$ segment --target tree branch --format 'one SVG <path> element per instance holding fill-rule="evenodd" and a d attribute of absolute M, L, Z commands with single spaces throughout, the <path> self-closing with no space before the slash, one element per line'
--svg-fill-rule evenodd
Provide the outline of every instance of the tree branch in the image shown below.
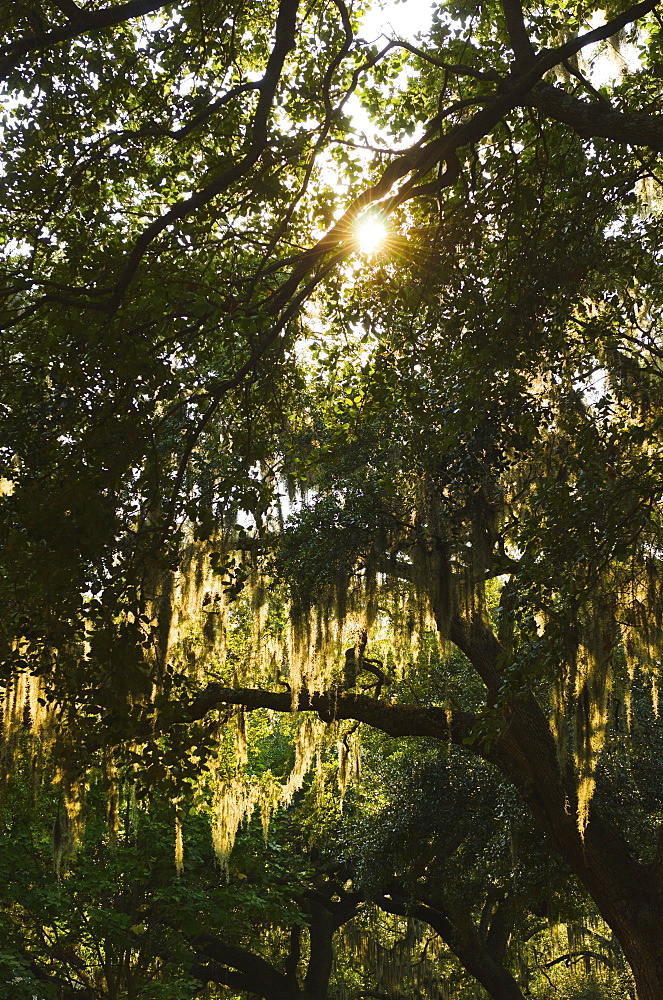
<path fill-rule="evenodd" d="M 522 69 L 532 65 L 536 57 L 535 49 L 531 42 L 525 25 L 522 7 L 520 0 L 502 0 L 502 7 L 509 37 L 515 58 L 515 65 L 517 69 Z"/>
<path fill-rule="evenodd" d="M 391 41 L 381 51 L 380 55 L 384 56 L 391 48 L 401 48 L 417 56 L 430 65 L 434 65 L 455 76 L 463 76 L 486 82 L 499 83 L 503 81 L 503 77 L 495 70 L 480 70 L 465 64 L 451 64 L 428 53 L 411 43 L 399 39 Z"/>
<path fill-rule="evenodd" d="M 587 46 L 612 37 L 628 25 L 638 20 L 656 8 L 660 0 L 642 0 L 642 2 L 633 5 L 604 24 L 569 41 L 557 49 L 547 51 L 539 58 L 546 62 L 552 57 L 553 61 L 548 67 L 549 68 L 567 59 Z"/>
<path fill-rule="evenodd" d="M 399 899 L 390 893 L 377 897 L 374 901 L 378 907 L 384 911 L 395 915 L 415 917 L 433 928 L 450 948 L 454 950 L 453 944 L 456 937 L 456 931 L 450 919 L 440 910 L 429 905 L 411 900 L 404 894 L 405 898 Z"/>
<path fill-rule="evenodd" d="M 0 55 L 0 79 L 4 79 L 12 68 L 18 64 L 22 58 L 32 52 L 48 51 L 63 42 L 107 28 L 115 26 L 134 18 L 152 13 L 168 5 L 161 0 L 134 0 L 97 11 L 87 11 L 80 8 L 71 1 L 61 5 L 69 17 L 68 24 L 41 34 L 34 34 L 10 43 Z"/>
<path fill-rule="evenodd" d="M 549 969 L 562 962 L 566 964 L 567 966 L 580 959 L 590 958 L 601 963 L 610 969 L 614 969 L 615 965 L 613 961 L 606 956 L 590 950 L 580 950 L 582 951 L 570 952 L 547 962 L 537 967 L 541 969 Z"/>
<path fill-rule="evenodd" d="M 353 224 L 367 207 L 378 203 L 387 214 L 406 201 L 422 195 L 437 194 L 457 178 L 460 168 L 458 150 L 484 139 L 510 111 L 519 106 L 535 103 L 539 98 L 531 99 L 535 89 L 540 96 L 546 87 L 547 105 L 542 110 L 552 118 L 570 124 L 578 133 L 587 137 L 601 135 L 622 142 L 636 142 L 656 150 L 663 149 L 663 116 L 623 115 L 587 103 L 541 83 L 544 74 L 584 47 L 608 37 L 654 8 L 659 0 L 643 0 L 607 23 L 555 49 L 542 52 L 524 72 L 501 84 L 500 92 L 480 111 L 467 121 L 453 126 L 442 136 L 437 135 L 439 124 L 437 118 L 428 126 L 422 139 L 390 163 L 378 181 L 359 195 L 324 237 L 299 256 L 290 274 L 281 285 L 262 305 L 274 317 L 288 305 L 302 282 L 331 254 L 337 254 L 336 263 L 352 251 Z M 255 114 L 251 145 L 240 161 L 218 175 L 206 186 L 176 205 L 149 225 L 136 242 L 110 301 L 80 301 L 75 304 L 103 312 L 116 312 L 148 248 L 159 234 L 207 203 L 246 174 L 260 157 L 267 140 L 267 123 L 271 105 L 286 54 L 294 46 L 295 18 L 298 1 L 282 0 L 277 21 L 276 39 L 265 74 L 260 83 L 260 100 Z M 242 372 L 248 372 L 267 351 L 279 334 L 270 333 L 259 345 Z M 421 183 L 436 164 L 447 163 L 445 174 L 434 182 Z M 330 268 L 325 265 L 310 283 L 309 290 L 313 289 Z M 410 173 L 410 178 L 390 197 L 394 184 Z M 376 60 L 397 43 L 390 43 L 372 62 Z M 512 9 L 510 16 L 515 31 L 515 16 Z"/>
<path fill-rule="evenodd" d="M 201 935 L 192 941 L 192 945 L 215 965 L 209 970 L 204 964 L 197 967 L 195 975 L 203 981 L 207 975 L 210 981 L 214 981 L 257 994 L 267 1000 L 293 1000 L 292 984 L 287 976 L 281 973 L 270 963 L 256 954 L 238 946 L 227 944 L 210 935 Z"/>
<path fill-rule="evenodd" d="M 638 112 L 623 112 L 613 109 L 605 100 L 590 102 L 574 96 L 554 85 L 542 81 L 533 88 L 526 103 L 548 117 L 570 126 L 581 139 L 603 138 L 636 146 L 646 147 L 657 152 L 663 151 L 663 116 L 646 114 Z"/>
<path fill-rule="evenodd" d="M 289 275 L 271 298 L 270 303 L 275 309 L 285 304 L 303 279 L 330 252 L 344 245 L 350 250 L 354 222 L 367 207 L 378 203 L 386 214 L 413 197 L 440 191 L 440 183 L 422 185 L 421 180 L 437 165 L 446 161 L 447 171 L 440 182 L 449 184 L 457 177 L 457 170 L 450 165 L 458 163 L 457 150 L 484 139 L 508 113 L 519 106 L 530 103 L 529 97 L 547 72 L 585 46 L 613 34 L 626 24 L 652 9 L 659 0 L 647 0 L 630 8 L 603 27 L 590 32 L 556 49 L 543 52 L 525 72 L 510 80 L 490 103 L 467 121 L 454 126 L 441 136 L 432 136 L 438 130 L 429 125 L 422 140 L 390 163 L 378 181 L 359 195 L 336 223 L 321 240 L 302 254 Z M 658 150 L 663 147 L 663 116 L 626 115 L 631 127 L 625 129 L 626 122 L 621 117 L 616 130 L 614 119 L 606 120 L 602 105 L 594 114 L 591 125 L 595 132 L 622 142 L 634 142 L 634 132 L 640 135 L 639 143 Z M 574 117 L 592 110 L 592 105 L 564 94 L 566 105 L 564 114 L 559 114 L 560 107 L 546 109 L 552 118 L 567 121 L 571 106 Z M 388 197 L 394 184 L 408 174 L 412 175 L 394 196 Z"/>
<path fill-rule="evenodd" d="M 173 720 L 178 723 L 196 721 L 223 705 L 241 705 L 250 711 L 261 708 L 288 713 L 295 711 L 313 711 L 326 721 L 351 719 L 368 724 L 392 736 L 421 736 L 462 745 L 471 732 L 477 718 L 471 713 L 441 708 L 391 704 L 365 695 L 338 691 L 324 692 L 301 692 L 295 707 L 290 692 L 274 692 L 251 688 L 227 688 L 211 683 L 192 702 L 182 714 Z"/>
<path fill-rule="evenodd" d="M 254 116 L 250 144 L 244 156 L 235 164 L 214 177 L 208 184 L 174 206 L 166 213 L 153 221 L 142 233 L 131 252 L 109 303 L 103 309 L 112 314 L 118 309 L 123 297 L 151 243 L 166 229 L 206 204 L 219 194 L 248 173 L 258 160 L 267 143 L 267 127 L 272 105 L 281 75 L 286 56 L 295 46 L 296 17 L 300 0 L 281 0 L 276 24 L 274 44 L 265 71 L 258 88 L 260 95 Z"/>
<path fill-rule="evenodd" d="M 426 903 L 394 899 L 385 895 L 376 901 L 378 906 L 387 912 L 411 916 L 426 923 L 437 932 L 457 958 L 463 967 L 494 997 L 498 996 L 504 1000 L 524 1000 L 523 994 L 515 980 L 504 966 L 489 953 L 482 943 L 471 920 L 468 933 L 459 934 L 457 928 L 443 911 Z"/>

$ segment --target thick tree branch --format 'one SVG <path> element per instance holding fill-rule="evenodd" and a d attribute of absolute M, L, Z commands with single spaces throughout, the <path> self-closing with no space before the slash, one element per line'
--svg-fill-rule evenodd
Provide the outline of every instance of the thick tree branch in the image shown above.
<path fill-rule="evenodd" d="M 290 930 L 290 936 L 289 949 L 284 964 L 285 976 L 293 991 L 298 989 L 297 976 L 298 969 L 301 956 L 301 938 L 302 928 L 298 925 L 293 925 Z"/>
<path fill-rule="evenodd" d="M 468 658 L 488 689 L 489 696 L 503 703 L 501 710 L 506 724 L 492 753 L 485 753 L 485 759 L 492 760 L 517 787 L 544 829 L 550 833 L 565 857 L 596 898 L 597 879 L 601 880 L 600 890 L 628 896 L 629 888 L 642 880 L 643 872 L 620 833 L 619 827 L 609 822 L 594 808 L 590 811 L 590 820 L 582 836 L 577 827 L 577 797 L 576 778 L 571 761 L 561 765 L 547 717 L 533 694 L 524 692 L 517 697 L 506 699 L 501 689 L 504 650 L 488 626 L 478 616 L 470 619 L 455 616 L 447 628 L 448 637 Z"/>
<path fill-rule="evenodd" d="M 645 874 L 618 831 L 593 808 L 583 837 L 578 830 L 575 778 L 571 763 L 561 769 L 547 719 L 532 694 L 512 699 L 500 709 L 492 732 L 486 740 L 477 740 L 475 734 L 476 717 L 468 713 L 441 708 L 391 704 L 359 694 L 333 691 L 322 693 L 301 692 L 295 710 L 316 712 L 323 720 L 350 719 L 365 723 L 395 737 L 424 737 L 452 743 L 492 763 L 515 784 L 541 824 L 551 835 L 565 857 L 599 902 L 603 897 L 628 899 L 639 891 Z M 266 708 L 282 712 L 293 712 L 292 694 L 252 689 L 235 689 L 210 684 L 188 707 L 185 713 L 170 719 L 169 723 L 195 721 L 223 705 L 242 705 L 248 709 Z M 474 621 L 463 623 L 455 620 L 448 635 L 469 658 L 485 683 L 493 689 L 499 677 L 497 663 L 501 646 L 487 628 Z"/>
<path fill-rule="evenodd" d="M 613 109 L 605 100 L 591 102 L 577 97 L 554 85 L 541 81 L 530 93 L 527 103 L 547 117 L 568 125 L 583 139 L 603 138 L 630 145 L 646 147 L 657 152 L 663 151 L 663 115 L 650 115 L 638 112 L 624 112 Z"/>
<path fill-rule="evenodd" d="M 456 932 L 452 922 L 447 915 L 439 909 L 411 899 L 403 889 L 400 895 L 392 892 L 378 896 L 374 901 L 378 907 L 384 911 L 395 915 L 406 916 L 413 916 L 432 927 L 452 950 L 456 936 Z"/>
<path fill-rule="evenodd" d="M 197 968 L 196 975 L 204 981 L 206 975 L 211 980 L 259 995 L 267 1000 L 292 1000 L 292 988 L 288 977 L 280 972 L 270 963 L 256 954 L 238 946 L 227 944 L 210 935 L 200 935 L 192 943 L 198 951 L 213 963 L 211 969 L 202 964 Z"/>
<path fill-rule="evenodd" d="M 331 883 L 324 883 L 319 891 L 313 890 L 305 894 L 300 904 L 307 917 L 310 947 L 303 991 L 299 987 L 296 974 L 300 953 L 300 927 L 293 927 L 291 935 L 291 950 L 285 964 L 285 972 L 281 973 L 274 965 L 253 952 L 239 946 L 226 943 L 220 938 L 207 934 L 197 936 L 190 942 L 202 959 L 196 966 L 194 974 L 203 981 L 209 980 L 254 994 L 269 1000 L 307 1000 L 326 997 L 333 963 L 333 937 L 336 930 L 354 916 L 362 900 L 360 894 L 340 891 L 341 903 L 336 903 L 331 898 L 333 888 Z"/>
<path fill-rule="evenodd" d="M 528 67 L 535 61 L 536 54 L 525 25 L 522 7 L 520 0 L 502 0 L 502 7 L 509 37 L 515 58 L 515 65 L 517 69 Z"/>
<path fill-rule="evenodd" d="M 77 7 L 73 2 L 61 5 L 69 17 L 68 24 L 40 34 L 35 34 L 13 41 L 0 52 L 0 79 L 4 79 L 7 75 L 24 57 L 32 52 L 48 51 L 63 42 L 121 24 L 131 19 L 152 13 L 168 5 L 162 1 L 156 3 L 152 0 L 131 0 L 125 3 L 95 11 L 87 11 Z"/>
<path fill-rule="evenodd" d="M 574 55 L 588 45 L 594 44 L 612 37 L 628 25 L 638 20 L 656 8 L 660 0 L 642 0 L 642 2 L 633 5 L 604 24 L 573 39 L 556 49 L 546 51 L 540 58 L 544 64 L 552 60 L 548 68 L 549 69 Z"/>
<path fill-rule="evenodd" d="M 491 699 L 498 696 L 502 679 L 498 664 L 506 659 L 506 652 L 492 631 L 479 615 L 468 618 L 454 614 L 447 628 L 448 637 L 468 658 L 484 683 Z"/>
<path fill-rule="evenodd" d="M 263 1000 L 300 1000 L 298 992 L 284 993 L 279 987 L 265 979 L 256 980 L 251 974 L 239 971 L 227 965 L 209 959 L 195 963 L 190 970 L 191 974 L 203 984 L 213 983 L 219 986 L 226 986 L 234 992 L 263 998 Z"/>
<path fill-rule="evenodd" d="M 564 962 L 568 966 L 574 962 L 582 959 L 583 961 L 588 958 L 601 963 L 611 970 L 615 967 L 614 961 L 602 954 L 589 950 L 583 950 L 572 952 L 562 955 L 537 967 L 545 970 Z"/>
<path fill-rule="evenodd" d="M 484 937 L 485 947 L 487 951 L 496 962 L 502 962 L 505 956 L 508 943 L 513 930 L 514 922 L 513 918 L 514 906 L 514 899 L 508 895 L 501 898 L 494 909 L 491 908 L 488 924 Z"/>
<path fill-rule="evenodd" d="M 309 957 L 304 982 L 304 996 L 313 1000 L 322 1000 L 327 997 L 329 982 L 333 966 L 333 937 L 336 930 L 356 912 L 351 910 L 346 917 L 331 913 L 326 903 L 309 898 L 308 913 L 309 941 Z"/>
<path fill-rule="evenodd" d="M 470 933 L 464 927 L 464 933 L 460 933 L 449 918 L 442 910 L 422 902 L 412 902 L 383 895 L 376 901 L 379 907 L 387 912 L 402 915 L 409 915 L 426 923 L 438 933 L 463 966 L 488 992 L 493 997 L 498 997 L 502 1000 L 524 1000 L 524 996 L 516 981 L 504 966 L 492 956 L 482 943 L 474 925 L 470 921 Z"/>
<path fill-rule="evenodd" d="M 349 719 L 366 723 L 392 736 L 420 736 L 463 745 L 463 741 L 471 734 L 476 718 L 472 713 L 448 710 L 440 707 L 427 707 L 391 704 L 364 695 L 338 691 L 324 692 L 301 692 L 295 707 L 290 692 L 272 692 L 257 688 L 226 688 L 216 684 L 211 684 L 195 698 L 182 715 L 175 718 L 174 722 L 188 722 L 202 719 L 211 711 L 225 705 L 241 705 L 250 711 L 260 708 L 289 713 L 293 711 L 312 711 L 327 721 Z"/>
<path fill-rule="evenodd" d="M 359 195 L 336 223 L 320 241 L 301 255 L 288 277 L 269 301 L 271 307 L 276 310 L 287 302 L 306 275 L 311 273 L 319 261 L 332 251 L 345 246 L 348 253 L 352 250 L 353 225 L 365 209 L 377 203 L 386 214 L 404 202 L 422 194 L 437 193 L 444 186 L 452 183 L 457 178 L 458 151 L 483 139 L 516 107 L 530 103 L 530 96 L 545 74 L 586 45 L 610 36 L 632 21 L 653 9 L 658 0 L 646 0 L 629 9 L 603 26 L 585 34 L 554 50 L 548 50 L 539 55 L 526 71 L 512 78 L 490 102 L 467 121 L 454 126 L 441 136 L 437 135 L 439 122 L 430 123 L 420 141 L 389 164 L 378 181 Z M 604 118 L 605 108 L 594 108 L 594 115 L 603 120 L 595 124 L 598 133 L 621 142 L 638 142 L 657 150 L 663 147 L 663 116 L 625 115 L 617 121 Z M 567 121 L 573 101 L 573 114 L 585 116 L 592 105 L 566 94 L 566 104 L 563 115 L 557 118 L 558 108 L 550 108 L 548 112 L 553 119 Z M 447 162 L 447 173 L 431 186 L 420 183 L 437 164 Z M 393 196 L 388 197 L 394 185 L 408 174 L 412 175 Z"/>

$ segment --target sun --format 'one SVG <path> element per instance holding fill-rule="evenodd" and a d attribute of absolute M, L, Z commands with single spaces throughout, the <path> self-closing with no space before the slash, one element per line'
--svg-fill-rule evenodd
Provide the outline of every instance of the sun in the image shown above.
<path fill-rule="evenodd" d="M 365 216 L 357 222 L 355 233 L 355 237 L 357 241 L 358 249 L 362 254 L 370 256 L 376 253 L 383 247 L 388 236 L 388 231 L 387 227 L 382 219 L 374 215 L 370 216 Z"/>

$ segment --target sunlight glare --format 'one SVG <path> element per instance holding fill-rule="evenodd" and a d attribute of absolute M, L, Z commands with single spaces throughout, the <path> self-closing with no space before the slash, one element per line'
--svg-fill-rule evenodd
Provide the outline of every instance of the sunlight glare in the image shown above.
<path fill-rule="evenodd" d="M 388 235 L 387 227 L 381 220 L 374 217 L 372 218 L 365 218 L 359 222 L 356 231 L 356 237 L 358 244 L 359 251 L 366 255 L 372 255 L 378 251 L 384 244 Z"/>

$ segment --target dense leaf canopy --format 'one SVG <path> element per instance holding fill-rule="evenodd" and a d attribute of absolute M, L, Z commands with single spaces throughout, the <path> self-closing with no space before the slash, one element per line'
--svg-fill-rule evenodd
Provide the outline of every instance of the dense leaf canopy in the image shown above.
<path fill-rule="evenodd" d="M 663 23 L 656 3 L 436 3 L 421 35 L 369 37 L 364 2 L 20 0 L 0 12 L 2 435 L 0 442 L 0 647 L 6 828 L 30 844 L 30 872 L 9 893 L 0 962 L 29 992 L 38 981 L 53 996 L 193 996 L 207 984 L 273 1000 L 398 994 L 400 987 L 437 1000 L 453 957 L 492 996 L 519 1000 L 559 952 L 536 953 L 540 921 L 604 920 L 604 945 L 569 950 L 625 982 L 619 946 L 633 970 L 639 1000 L 660 999 L 663 884 L 658 698 L 662 634 L 663 355 L 660 282 Z M 227 876 L 242 823 L 238 853 L 248 885 L 219 885 L 213 854 Z M 175 824 L 175 865 L 166 874 L 163 848 Z M 49 875 L 45 823 L 53 824 L 54 875 Z M 366 221 L 383 233 L 372 248 L 361 237 Z M 422 946 L 422 925 L 432 927 L 437 944 Z M 1 865 L 14 871 L 9 833 Z M 366 969 L 362 983 L 340 955 Z M 361 751 L 373 764 L 360 779 Z"/>

